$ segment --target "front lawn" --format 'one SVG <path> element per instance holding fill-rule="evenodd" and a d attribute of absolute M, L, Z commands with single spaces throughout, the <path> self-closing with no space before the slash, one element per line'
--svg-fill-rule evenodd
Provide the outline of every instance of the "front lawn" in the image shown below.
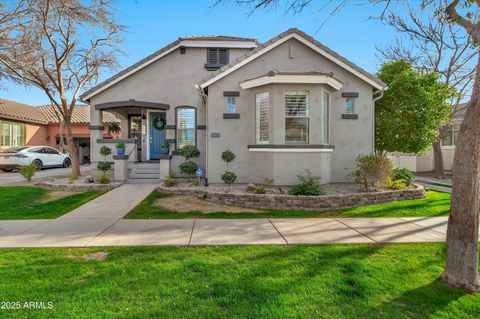
<path fill-rule="evenodd" d="M 397 244 L 393 245 L 329 245 L 307 246 L 219 246 L 190 248 L 168 247 L 69 249 L 3 249 L 0 258 L 0 301 L 36 301 L 53 302 L 53 310 L 39 309 L 0 309 L 1 318 L 175 318 L 422 318 L 477 318 L 480 311 L 480 295 L 472 295 L 445 285 L 438 279 L 444 264 L 444 244 Z M 95 257 L 94 252 L 107 252 L 106 259 Z"/>
<path fill-rule="evenodd" d="M 278 211 L 268 210 L 251 213 L 246 212 L 234 213 L 221 212 L 205 213 L 197 211 L 185 212 L 177 212 L 160 208 L 154 205 L 155 201 L 162 198 L 168 197 L 170 195 L 159 192 L 153 192 L 141 203 L 128 214 L 125 218 L 151 219 L 170 219 L 193 218 L 262 218 L 327 217 L 406 217 L 441 216 L 447 216 L 450 209 L 450 199 L 451 195 L 447 193 L 432 191 L 427 191 L 427 195 L 425 199 L 401 201 L 354 208 L 327 212 L 284 211 Z"/>
<path fill-rule="evenodd" d="M 28 186 L 7 186 L 5 187 L 0 187 L 0 220 L 25 219 L 45 219 L 56 218 L 71 211 L 80 206 L 101 195 L 103 192 L 95 191 L 91 191 L 73 194 L 65 197 L 59 196 L 51 196 L 54 191 L 45 188 Z"/>

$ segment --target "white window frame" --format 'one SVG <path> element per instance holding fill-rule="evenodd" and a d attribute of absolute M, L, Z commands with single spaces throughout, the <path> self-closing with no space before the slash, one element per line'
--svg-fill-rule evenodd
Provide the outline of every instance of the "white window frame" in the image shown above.
<path fill-rule="evenodd" d="M 287 145 L 296 145 L 309 144 L 310 142 L 310 125 L 310 91 L 308 90 L 286 90 L 284 91 L 283 100 L 283 115 L 284 121 L 283 126 L 284 144 Z M 307 140 L 306 142 L 300 141 L 296 142 L 286 141 L 286 119 L 288 118 L 297 118 L 302 119 L 306 118 L 308 127 L 307 128 Z M 307 115 L 303 116 L 286 116 L 286 104 L 285 99 L 288 92 L 306 92 L 306 111 Z"/>
<path fill-rule="evenodd" d="M 325 90 L 322 90 L 322 144 L 330 144 L 331 130 L 331 120 L 330 122 L 331 114 L 331 93 Z M 324 128 L 325 120 L 324 118 L 325 114 L 325 108 L 326 106 L 324 102 L 325 102 L 325 95 L 329 96 L 328 97 L 328 116 L 327 120 L 328 126 L 328 138 L 326 142 L 325 139 L 325 126 Z"/>
<path fill-rule="evenodd" d="M 12 121 L 6 121 L 0 120 L 1 128 L 0 137 L 2 140 L 0 144 L 0 149 L 1 148 L 8 148 L 20 146 L 25 146 L 26 142 L 26 126 L 24 123 L 20 123 Z M 8 144 L 2 145 L 5 141 L 6 142 L 3 130 L 4 130 L 4 125 L 8 125 L 9 135 L 9 139 Z M 17 129 L 20 129 L 20 135 L 17 135 Z"/>
<path fill-rule="evenodd" d="M 270 142 L 270 109 L 271 105 L 270 100 L 270 92 L 266 91 L 267 92 L 259 92 L 255 94 L 255 138 L 256 144 L 269 144 Z M 267 108 L 268 113 L 267 117 L 268 131 L 267 129 L 268 135 L 268 139 L 265 141 L 260 141 L 260 110 L 259 105 L 257 101 L 259 95 L 264 95 L 266 94 L 268 99 Z"/>
<path fill-rule="evenodd" d="M 193 110 L 194 112 L 194 125 L 193 129 L 194 133 L 194 139 L 193 144 L 184 144 L 186 145 L 190 145 L 197 146 L 197 118 L 198 114 L 197 111 L 198 111 L 195 107 L 189 106 L 180 106 L 175 108 L 175 149 L 177 150 L 181 149 L 179 141 L 179 132 L 180 128 L 179 123 L 179 111 L 184 110 Z"/>

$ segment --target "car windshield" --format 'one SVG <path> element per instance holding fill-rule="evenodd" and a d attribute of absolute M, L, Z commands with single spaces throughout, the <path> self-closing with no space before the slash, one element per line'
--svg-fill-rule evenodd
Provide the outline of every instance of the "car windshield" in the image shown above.
<path fill-rule="evenodd" d="M 19 152 L 28 148 L 29 147 L 11 147 L 13 148 L 9 148 L 2 150 L 0 150 L 0 153 L 15 153 Z"/>

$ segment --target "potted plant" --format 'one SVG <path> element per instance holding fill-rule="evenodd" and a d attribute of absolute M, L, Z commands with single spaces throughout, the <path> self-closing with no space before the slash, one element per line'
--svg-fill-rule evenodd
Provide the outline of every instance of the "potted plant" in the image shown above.
<path fill-rule="evenodd" d="M 161 143 L 160 148 L 160 154 L 163 155 L 168 155 L 169 153 L 170 148 L 170 144 L 166 141 L 165 141 Z"/>
<path fill-rule="evenodd" d="M 124 142 L 121 141 L 116 143 L 117 155 L 125 155 L 125 151 L 126 145 Z"/>

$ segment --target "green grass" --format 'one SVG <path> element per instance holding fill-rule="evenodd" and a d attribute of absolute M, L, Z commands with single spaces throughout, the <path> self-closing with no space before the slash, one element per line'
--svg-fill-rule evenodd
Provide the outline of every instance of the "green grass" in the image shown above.
<path fill-rule="evenodd" d="M 43 187 L 21 186 L 8 186 L 6 187 L 0 187 L 0 220 L 23 219 L 46 219 L 55 218 L 67 213 L 102 194 L 102 192 L 96 191 L 91 191 L 80 193 L 46 202 L 41 201 L 52 191 Z"/>
<path fill-rule="evenodd" d="M 209 318 L 394 318 L 477 318 L 480 311 L 480 294 L 472 295 L 445 285 L 438 279 L 444 265 L 444 244 L 397 244 L 389 245 L 257 246 L 221 246 L 188 248 L 168 247 L 69 249 L 22 249 L 2 250 L 0 257 L 0 301 L 53 301 L 53 310 L 0 310 L 0 318 Z M 106 260 L 83 260 L 80 256 L 97 251 L 109 252 Z"/>
<path fill-rule="evenodd" d="M 128 214 L 125 218 L 141 219 L 171 219 L 194 218 L 271 218 L 280 217 L 284 218 L 303 217 L 409 217 L 432 216 L 447 216 L 450 208 L 450 199 L 451 195 L 447 193 L 432 191 L 428 191 L 426 198 L 418 200 L 411 200 L 394 202 L 326 212 L 283 211 L 269 211 L 267 210 L 255 213 L 233 213 L 219 212 L 206 214 L 201 212 L 196 211 L 181 213 L 166 210 L 155 206 L 154 202 L 158 199 L 164 198 L 170 195 L 160 192 L 153 192 L 141 203 Z"/>

